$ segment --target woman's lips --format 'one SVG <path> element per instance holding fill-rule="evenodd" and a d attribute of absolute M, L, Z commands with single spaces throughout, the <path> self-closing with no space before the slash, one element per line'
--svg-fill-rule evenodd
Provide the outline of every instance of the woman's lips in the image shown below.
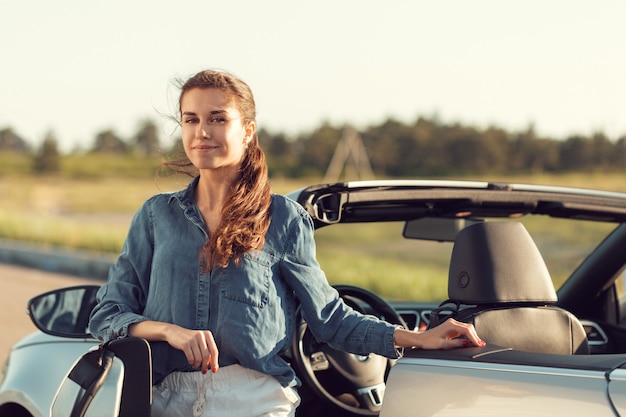
<path fill-rule="evenodd" d="M 200 145 L 193 147 L 194 150 L 201 151 L 209 151 L 215 149 L 217 149 L 217 146 L 211 145 Z"/>

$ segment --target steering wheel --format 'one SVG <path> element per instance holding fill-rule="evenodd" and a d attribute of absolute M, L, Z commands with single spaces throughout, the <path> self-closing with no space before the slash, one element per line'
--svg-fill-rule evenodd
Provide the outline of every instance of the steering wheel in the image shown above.
<path fill-rule="evenodd" d="M 300 378 L 317 396 L 328 401 L 344 411 L 354 414 L 368 416 L 377 416 L 381 408 L 388 372 L 394 361 L 375 354 L 357 355 L 334 349 L 327 344 L 316 341 L 306 323 L 298 312 L 299 320 L 292 348 L 294 364 Z M 358 311 L 374 315 L 391 323 L 407 327 L 405 322 L 390 304 L 375 294 L 360 287 L 345 285 L 334 285 L 346 304 Z"/>

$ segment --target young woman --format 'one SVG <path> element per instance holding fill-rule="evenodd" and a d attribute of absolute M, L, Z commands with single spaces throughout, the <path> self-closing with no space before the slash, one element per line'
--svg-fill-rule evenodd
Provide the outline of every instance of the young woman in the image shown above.
<path fill-rule="evenodd" d="M 292 369 L 279 355 L 290 347 L 295 327 L 296 296 L 310 329 L 318 340 L 330 343 L 336 348 L 358 353 L 375 353 L 393 358 L 398 357 L 398 348 L 449 349 L 471 344 L 483 345 L 472 326 L 451 320 L 432 330 L 419 334 L 359 313 L 346 306 L 327 280 L 316 260 L 312 221 L 302 207 L 285 197 L 271 194 L 264 154 L 258 144 L 254 97 L 248 85 L 230 73 L 208 70 L 194 75 L 182 85 L 179 101 L 179 112 L 185 158 L 169 163 L 170 168 L 192 172 L 194 178 L 185 190 L 155 196 L 147 200 L 134 217 L 123 250 L 98 295 L 98 304 L 91 316 L 90 331 L 102 341 L 131 335 L 147 339 L 152 345 L 154 381 L 152 416 L 293 416 L 300 399 L 296 390 L 298 382 Z"/>

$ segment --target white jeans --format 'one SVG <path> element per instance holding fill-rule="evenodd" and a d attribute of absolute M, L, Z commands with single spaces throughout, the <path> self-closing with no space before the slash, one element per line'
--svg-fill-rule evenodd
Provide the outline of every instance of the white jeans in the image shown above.
<path fill-rule="evenodd" d="M 175 372 L 169 375 L 158 385 L 153 387 L 151 417 L 294 417 L 300 398 L 295 388 L 283 387 L 275 378 L 239 365 L 233 365 L 220 368 L 216 374 L 208 373 L 204 375 L 200 372 Z"/>

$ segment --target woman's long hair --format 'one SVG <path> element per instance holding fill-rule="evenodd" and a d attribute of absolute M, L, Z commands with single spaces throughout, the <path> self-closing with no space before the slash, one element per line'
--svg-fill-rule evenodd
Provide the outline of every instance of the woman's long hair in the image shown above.
<path fill-rule="evenodd" d="M 238 176 L 232 184 L 223 208 L 221 222 L 205 243 L 200 254 L 202 271 L 207 272 L 216 266 L 225 268 L 231 261 L 239 265 L 244 254 L 262 248 L 265 242 L 265 236 L 270 224 L 270 214 L 271 192 L 265 155 L 259 144 L 257 133 L 249 142 L 242 158 Z M 244 125 L 256 120 L 256 108 L 253 95 L 248 85 L 234 75 L 221 71 L 207 70 L 198 73 L 182 84 L 179 100 L 179 117 L 181 117 L 180 104 L 185 93 L 194 88 L 206 89 L 211 88 L 222 90 L 232 98 L 242 117 Z M 195 176 L 198 172 L 185 155 L 179 158 L 164 162 L 164 167 L 175 172 Z"/>

